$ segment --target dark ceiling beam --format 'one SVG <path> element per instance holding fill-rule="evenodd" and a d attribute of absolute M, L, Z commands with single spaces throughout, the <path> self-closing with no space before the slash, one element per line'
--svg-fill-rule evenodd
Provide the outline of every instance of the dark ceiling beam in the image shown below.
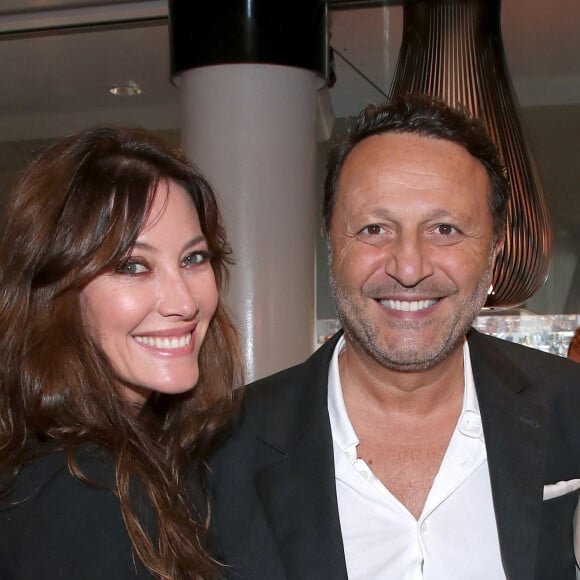
<path fill-rule="evenodd" d="M 151 25 L 162 22 L 166 24 L 168 19 L 167 1 L 162 0 L 145 0 L 135 2 L 68 7 L 42 10 L 24 10 L 17 12 L 3 13 L 0 18 L 0 37 L 5 39 L 24 35 L 53 34 L 71 32 Z"/>
<path fill-rule="evenodd" d="M 0 11 L 0 40 L 12 39 L 16 37 L 69 33 L 92 30 L 112 29 L 151 25 L 166 24 L 168 20 L 168 9 L 166 0 L 144 0 L 140 1 L 97 4 L 95 5 L 65 7 L 42 10 Z M 327 0 L 328 10 L 360 9 L 401 5 L 404 0 Z"/>
<path fill-rule="evenodd" d="M 385 7 L 399 5 L 403 4 L 404 0 L 327 0 L 327 5 L 330 10 L 337 10 L 356 9 L 380 7 Z"/>

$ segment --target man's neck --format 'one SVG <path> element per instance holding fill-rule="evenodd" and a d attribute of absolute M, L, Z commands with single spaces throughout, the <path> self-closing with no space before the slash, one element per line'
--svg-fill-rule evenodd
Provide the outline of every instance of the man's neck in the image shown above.
<path fill-rule="evenodd" d="M 395 370 L 384 367 L 359 348 L 345 338 L 346 346 L 339 358 L 340 379 L 345 400 L 357 405 L 369 406 L 391 412 L 426 414 L 442 406 L 450 405 L 452 401 L 462 398 L 464 383 L 463 342 L 458 345 L 445 359 L 432 368 L 410 371 Z"/>

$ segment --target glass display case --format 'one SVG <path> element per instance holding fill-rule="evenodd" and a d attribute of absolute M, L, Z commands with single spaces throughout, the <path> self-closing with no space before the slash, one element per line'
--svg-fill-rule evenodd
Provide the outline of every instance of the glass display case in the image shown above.
<path fill-rule="evenodd" d="M 492 311 L 483 311 L 479 317 L 475 320 L 473 326 L 481 332 L 560 356 L 566 356 L 569 344 L 575 330 L 580 324 L 580 314 L 554 314 L 550 315 L 536 314 L 523 310 L 506 313 L 499 313 Z"/>

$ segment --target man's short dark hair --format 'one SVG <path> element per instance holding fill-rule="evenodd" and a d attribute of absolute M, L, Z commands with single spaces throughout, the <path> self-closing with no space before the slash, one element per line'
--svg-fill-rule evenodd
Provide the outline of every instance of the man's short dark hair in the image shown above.
<path fill-rule="evenodd" d="M 328 239 L 340 176 L 346 159 L 355 146 L 369 136 L 390 133 L 415 134 L 421 136 L 449 141 L 457 144 L 465 149 L 485 167 L 491 182 L 491 195 L 490 206 L 496 239 L 501 239 L 504 235 L 510 189 L 508 177 L 497 148 L 489 136 L 483 124 L 461 109 L 452 107 L 430 96 L 419 94 L 409 94 L 386 101 L 379 106 L 369 105 L 359 114 L 350 130 L 333 144 L 328 157 L 326 178 L 324 183 L 323 220 L 323 231 Z"/>

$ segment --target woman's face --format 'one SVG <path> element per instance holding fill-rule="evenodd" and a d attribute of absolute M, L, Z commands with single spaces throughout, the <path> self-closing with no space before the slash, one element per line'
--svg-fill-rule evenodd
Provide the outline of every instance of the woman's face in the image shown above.
<path fill-rule="evenodd" d="M 173 182 L 162 181 L 156 190 L 151 213 L 128 258 L 113 271 L 100 275 L 91 281 L 81 292 L 81 309 L 83 321 L 89 333 L 109 359 L 126 392 L 127 399 L 140 405 L 154 392 L 173 394 L 185 392 L 194 387 L 199 377 L 198 359 L 201 346 L 218 303 L 218 292 L 206 240 L 201 230 L 197 211 L 189 194 L 179 185 Z"/>

